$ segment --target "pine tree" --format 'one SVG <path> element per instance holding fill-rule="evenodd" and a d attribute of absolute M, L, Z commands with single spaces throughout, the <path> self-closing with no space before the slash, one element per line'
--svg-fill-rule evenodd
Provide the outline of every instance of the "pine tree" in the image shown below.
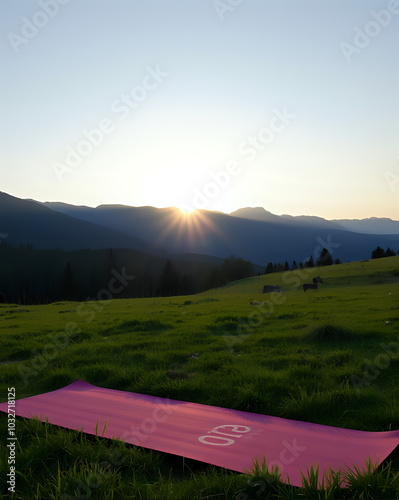
<path fill-rule="evenodd" d="M 78 292 L 78 285 L 75 279 L 70 262 L 68 262 L 65 267 L 62 282 L 62 299 L 72 301 L 77 300 Z"/>
<path fill-rule="evenodd" d="M 372 259 L 375 259 L 384 257 L 385 251 L 384 253 L 384 249 L 379 246 L 378 245 L 376 249 L 372 251 Z"/>
<path fill-rule="evenodd" d="M 395 256 L 395 252 L 388 247 L 386 251 L 385 252 L 384 256 L 386 257 Z"/>
<path fill-rule="evenodd" d="M 331 265 L 333 264 L 333 260 L 329 252 L 326 248 L 323 248 L 317 261 L 316 260 L 316 265 L 319 266 L 326 266 Z"/>
<path fill-rule="evenodd" d="M 305 267 L 314 267 L 314 260 L 312 255 L 306 263 L 305 261 Z"/>
<path fill-rule="evenodd" d="M 176 295 L 179 293 L 180 283 L 180 278 L 179 274 L 175 269 L 170 259 L 167 259 L 160 280 L 160 295 Z"/>
<path fill-rule="evenodd" d="M 271 262 L 269 262 L 266 267 L 265 274 L 269 274 L 273 272 L 273 263 Z"/>

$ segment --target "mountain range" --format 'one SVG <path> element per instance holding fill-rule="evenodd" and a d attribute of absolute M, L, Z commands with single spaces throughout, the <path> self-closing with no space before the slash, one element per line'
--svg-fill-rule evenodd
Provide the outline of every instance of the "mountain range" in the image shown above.
<path fill-rule="evenodd" d="M 263 267 L 269 262 L 302 261 L 312 256 L 316 259 L 323 247 L 327 248 L 334 259 L 338 258 L 342 261 L 362 260 L 370 258 L 372 250 L 379 246 L 397 251 L 399 247 L 399 222 L 389 219 L 337 220 L 329 221 L 320 217 L 275 215 L 262 208 L 244 208 L 228 214 L 203 210 L 198 210 L 190 215 L 186 215 L 176 208 L 135 207 L 120 205 L 101 205 L 96 208 L 53 202 L 42 203 L 34 200 L 24 200 L 0 192 L 0 238 L 14 245 L 31 244 L 36 248 L 71 250 L 109 248 L 128 248 L 155 255 L 183 255 L 187 258 L 205 260 L 218 260 L 234 254 Z"/>
<path fill-rule="evenodd" d="M 317 227 L 343 229 L 359 233 L 368 234 L 385 234 L 383 235 L 399 234 L 399 221 L 395 221 L 389 218 L 380 218 L 374 217 L 362 219 L 339 219 L 327 220 L 323 218 L 315 216 L 293 216 L 285 214 L 278 216 L 267 211 L 261 207 L 255 208 L 243 208 L 231 213 L 233 216 L 268 222 L 290 222 Z"/>

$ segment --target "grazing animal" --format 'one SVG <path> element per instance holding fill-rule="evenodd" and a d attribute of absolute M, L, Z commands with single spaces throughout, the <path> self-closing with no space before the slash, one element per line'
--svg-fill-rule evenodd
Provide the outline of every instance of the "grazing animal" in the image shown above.
<path fill-rule="evenodd" d="M 313 283 L 323 283 L 323 281 L 321 277 L 319 276 L 317 276 L 313 278 Z"/>
<path fill-rule="evenodd" d="M 251 300 L 250 304 L 251 306 L 254 305 L 260 305 L 260 303 L 255 301 L 256 302 L 252 302 Z"/>
<path fill-rule="evenodd" d="M 303 289 L 305 293 L 307 291 L 305 290 L 312 289 L 317 290 L 318 286 L 317 283 L 314 283 L 310 284 L 303 284 Z"/>
<path fill-rule="evenodd" d="M 281 291 L 280 287 L 278 286 L 268 285 L 264 285 L 263 289 L 263 293 L 268 293 L 275 292 L 280 293 Z"/>

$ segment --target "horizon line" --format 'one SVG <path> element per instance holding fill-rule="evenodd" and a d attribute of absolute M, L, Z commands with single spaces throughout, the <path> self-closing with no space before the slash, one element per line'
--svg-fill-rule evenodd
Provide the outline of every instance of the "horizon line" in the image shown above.
<path fill-rule="evenodd" d="M 208 209 L 197 207 L 188 207 L 187 205 L 183 204 L 172 205 L 159 207 L 154 205 L 130 205 L 123 203 L 100 203 L 99 205 L 93 206 L 86 204 L 76 204 L 59 200 L 53 201 L 48 200 L 42 201 L 32 198 L 22 198 L 8 193 L 4 191 L 0 191 L 0 194 L 4 194 L 16 198 L 27 201 L 31 201 L 43 204 L 52 204 L 50 203 L 69 205 L 69 206 L 95 209 L 108 206 L 110 207 L 115 206 L 130 208 L 152 208 L 158 210 L 165 210 L 172 209 L 184 212 L 187 210 L 181 207 L 186 207 L 190 208 L 189 212 L 201 211 L 203 212 L 220 213 L 225 215 L 229 215 L 234 217 L 234 213 L 244 210 L 261 210 L 275 217 L 290 217 L 294 218 L 305 217 L 322 219 L 330 222 L 350 220 L 351 221 L 360 221 L 376 219 L 381 220 L 386 219 L 393 222 L 399 222 L 399 219 L 393 219 L 392 217 L 371 215 L 371 216 L 361 218 L 357 217 L 353 218 L 349 217 L 339 218 L 328 218 L 318 215 L 301 213 L 296 215 L 285 213 L 278 214 L 270 211 L 262 206 L 246 206 L 235 209 L 231 211 L 227 211 L 218 209 Z"/>

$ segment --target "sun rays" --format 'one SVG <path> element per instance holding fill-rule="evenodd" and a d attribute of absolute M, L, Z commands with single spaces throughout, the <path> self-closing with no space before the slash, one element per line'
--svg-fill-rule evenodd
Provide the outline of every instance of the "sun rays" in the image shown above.
<path fill-rule="evenodd" d="M 183 215 L 190 216 L 194 214 L 197 210 L 194 208 L 184 204 L 182 204 L 177 206 L 177 208 L 181 211 Z"/>
<path fill-rule="evenodd" d="M 164 220 L 164 226 L 158 237 L 158 244 L 162 244 L 172 237 L 176 239 L 179 244 L 183 244 L 187 251 L 191 251 L 202 241 L 207 238 L 208 233 L 218 233 L 218 230 L 208 214 L 204 211 L 181 205 L 176 208 L 169 208 Z"/>

